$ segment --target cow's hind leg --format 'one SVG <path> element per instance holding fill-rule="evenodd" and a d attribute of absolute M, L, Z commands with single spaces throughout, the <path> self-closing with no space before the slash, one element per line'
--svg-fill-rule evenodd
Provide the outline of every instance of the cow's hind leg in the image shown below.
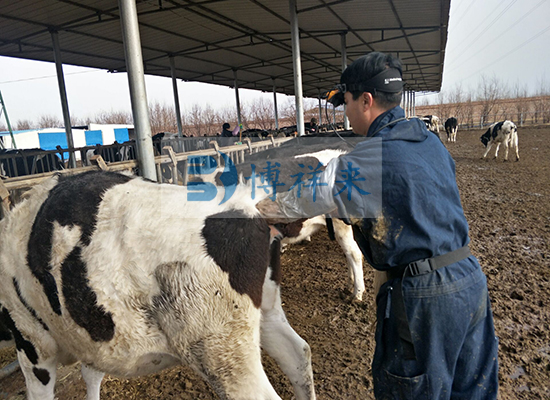
<path fill-rule="evenodd" d="M 360 302 L 362 301 L 365 288 L 363 270 L 363 259 L 361 251 L 358 246 L 353 237 L 353 233 L 352 228 L 341 220 L 335 218 L 333 220 L 335 235 L 336 239 L 344 252 L 346 257 L 350 279 L 350 284 L 352 285 L 353 297 L 354 300 Z"/>
<path fill-rule="evenodd" d="M 516 157 L 516 161 L 519 161 L 519 155 L 518 142 L 517 135 L 512 142 L 513 148 L 514 146 Z"/>
<path fill-rule="evenodd" d="M 19 362 L 25 378 L 28 400 L 54 400 L 54 391 L 56 376 L 57 358 L 53 357 L 46 359 L 37 356 L 38 359 L 34 359 L 35 352 L 29 349 L 23 348 L 17 352 Z M 32 361 L 29 358 L 28 353 L 31 353 Z M 28 341 L 27 346 L 32 346 Z"/>
<path fill-rule="evenodd" d="M 509 145 L 510 144 L 506 143 L 504 144 L 505 148 L 505 154 L 504 161 L 508 161 Z"/>
<path fill-rule="evenodd" d="M 237 295 L 234 289 L 226 282 L 215 279 L 203 279 L 201 282 L 194 272 L 188 272 L 191 268 L 182 262 L 164 264 L 156 268 L 155 274 L 161 293 L 151 308 L 151 315 L 165 334 L 176 356 L 191 367 L 209 383 L 222 400 L 281 400 L 268 380 L 261 362 L 260 335 L 261 312 L 247 295 Z M 191 288 L 182 286 L 182 282 L 197 282 L 189 284 Z"/>
<path fill-rule="evenodd" d="M 25 378 L 28 400 L 53 400 L 56 376 L 57 358 L 57 349 L 54 341 L 37 321 L 30 322 L 23 320 L 20 325 L 12 318 L 12 314 L 7 309 L 0 306 L 0 321 L 4 331 L 9 332 L 16 346 L 18 359 L 20 366 Z M 33 334 L 28 334 L 19 327 L 22 326 L 33 331 Z M 15 314 L 18 315 L 28 311 L 24 309 Z M 47 350 L 47 354 L 43 353 Z"/>
<path fill-rule="evenodd" d="M 293 386 L 297 400 L 312 400 L 316 399 L 313 382 L 313 375 L 311 363 L 311 351 L 308 343 L 297 334 L 288 322 L 281 305 L 280 286 L 277 280 L 279 265 L 275 265 L 279 261 L 274 262 L 272 257 L 271 267 L 267 272 L 264 284 L 262 297 L 261 344 L 262 348 L 276 361 Z M 274 251 L 279 252 L 277 242 L 272 251 L 272 256 Z"/>
<path fill-rule="evenodd" d="M 105 374 L 90 367 L 82 363 L 81 370 L 82 376 L 86 384 L 87 390 L 87 400 L 100 400 L 100 388 L 102 380 Z"/>

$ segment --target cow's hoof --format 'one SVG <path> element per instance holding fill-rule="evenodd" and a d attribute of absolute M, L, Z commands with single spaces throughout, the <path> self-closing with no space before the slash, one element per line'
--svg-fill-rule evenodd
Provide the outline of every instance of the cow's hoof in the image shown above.
<path fill-rule="evenodd" d="M 507 162 L 509 160 L 505 159 L 504 158 L 503 162 Z"/>

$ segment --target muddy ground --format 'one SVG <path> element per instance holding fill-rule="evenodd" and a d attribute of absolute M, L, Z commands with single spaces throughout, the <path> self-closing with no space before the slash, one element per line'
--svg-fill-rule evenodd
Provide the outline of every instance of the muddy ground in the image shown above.
<path fill-rule="evenodd" d="M 481 161 L 483 147 L 479 140 L 482 131 L 458 132 L 458 142 L 447 146 L 456 161 L 457 178 L 466 215 L 470 224 L 471 247 L 488 277 L 497 334 L 500 339 L 500 400 L 530 399 L 550 399 L 550 127 L 519 128 L 521 162 L 502 163 L 503 148 L 499 160 Z M 351 304 L 346 301 L 346 263 L 338 245 L 327 238 L 326 232 L 320 232 L 312 241 L 293 246 L 282 255 L 283 271 L 282 295 L 286 312 L 291 325 L 312 346 L 313 368 L 318 399 L 373 399 L 370 367 L 374 346 L 373 336 L 375 316 L 372 294 L 368 293 L 363 304 Z M 183 367 L 141 378 L 128 380 L 106 377 L 102 387 L 102 399 L 217 399 L 205 383 L 187 368 Z M 76 366 L 59 369 L 56 393 L 58 400 L 81 399 L 85 397 L 85 387 Z M 271 359 L 264 357 L 266 371 L 277 392 L 286 400 L 294 399 L 290 384 Z M 0 399 L 22 399 L 25 393 L 23 376 L 18 372 L 0 382 Z M 14 350 L 0 351 L 0 367 L 15 358 Z M 365 265 L 366 286 L 371 288 L 372 278 L 369 267 Z"/>

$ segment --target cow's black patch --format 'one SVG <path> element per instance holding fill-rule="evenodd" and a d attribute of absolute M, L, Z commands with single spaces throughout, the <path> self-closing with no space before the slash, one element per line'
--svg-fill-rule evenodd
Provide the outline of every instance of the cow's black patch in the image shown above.
<path fill-rule="evenodd" d="M 23 297 L 21 293 L 19 285 L 17 280 L 14 276 L 13 279 L 13 283 L 16 293 L 18 297 L 21 302 L 33 317 L 41 324 L 44 329 L 48 331 L 49 329 L 47 325 L 39 318 L 35 310 L 31 307 L 28 304 Z"/>
<path fill-rule="evenodd" d="M 208 253 L 221 268 L 221 269 L 229 274 L 229 281 L 233 289 L 242 294 L 247 294 L 252 300 L 255 306 L 259 308 L 261 304 L 263 282 L 269 260 L 269 251 L 270 231 L 266 222 L 260 218 L 249 218 L 241 210 L 230 210 L 210 216 L 206 219 L 202 234 L 205 240 Z"/>
<path fill-rule="evenodd" d="M 273 240 L 270 246 L 270 262 L 271 274 L 270 279 L 280 285 L 282 276 L 281 269 L 281 262 L 280 258 L 281 252 L 281 241 L 277 238 Z"/>
<path fill-rule="evenodd" d="M 61 315 L 61 309 L 56 282 L 51 274 L 50 258 L 52 246 L 53 223 L 57 222 L 62 226 L 80 226 L 82 233 L 80 242 L 84 245 L 89 244 L 96 222 L 99 205 L 105 191 L 116 185 L 125 183 L 133 178 L 115 173 L 103 172 L 89 172 L 77 175 L 59 178 L 59 182 L 50 192 L 47 198 L 42 205 L 35 219 L 29 239 L 27 261 L 32 272 L 42 285 L 52 309 L 56 314 Z"/>
<path fill-rule="evenodd" d="M 17 328 L 7 309 L 3 308 L 0 312 L 0 321 L 12 334 L 15 341 L 17 351 L 24 351 L 27 357 L 32 364 L 37 364 L 38 360 L 38 355 L 35 348 L 32 343 L 28 341 L 23 337 L 21 333 Z"/>
<path fill-rule="evenodd" d="M 307 220 L 305 219 L 300 219 L 287 224 L 283 223 L 278 223 L 274 225 L 284 237 L 294 238 L 299 236 L 301 231 L 303 227 L 303 223 Z"/>
<path fill-rule="evenodd" d="M 48 371 L 44 369 L 33 367 L 33 373 L 40 382 L 45 386 L 49 383 L 50 379 L 50 375 Z"/>
<path fill-rule="evenodd" d="M 488 143 L 491 139 L 491 128 L 489 128 L 480 138 L 481 141 L 486 148 Z"/>
<path fill-rule="evenodd" d="M 160 264 L 155 270 L 154 275 L 159 287 L 159 295 L 153 296 L 150 307 L 144 307 L 147 322 L 152 326 L 156 326 L 159 322 L 159 316 L 167 318 L 173 318 L 174 312 L 178 312 L 178 308 L 179 296 L 183 294 L 180 286 L 177 282 L 178 278 L 179 270 L 186 268 L 187 264 L 183 261 Z M 177 315 L 175 318 L 179 318 Z"/>
<path fill-rule="evenodd" d="M 0 305 L 0 342 L 5 341 L 10 341 L 14 338 L 13 337 L 10 330 L 8 328 L 3 322 L 2 317 L 2 312 L 3 308 L 1 304 Z"/>
<path fill-rule="evenodd" d="M 67 257 L 63 263 L 61 268 L 62 284 L 62 290 L 65 301 L 65 305 L 71 316 L 76 323 L 87 331 L 92 339 L 97 342 L 102 341 L 108 341 L 113 338 L 115 326 L 111 313 L 105 311 L 104 307 L 97 304 L 97 298 L 95 293 L 88 284 L 87 275 L 87 268 L 81 257 L 81 248 L 77 246 L 73 250 Z"/>
<path fill-rule="evenodd" d="M 498 122 L 494 127 L 493 125 L 491 137 L 494 139 L 498 136 L 499 133 L 502 128 L 504 121 L 500 121 L 502 122 Z"/>
<path fill-rule="evenodd" d="M 327 227 L 328 235 L 331 241 L 332 241 L 336 240 L 334 226 L 332 219 L 329 214 L 327 214 L 325 215 L 326 227 Z"/>

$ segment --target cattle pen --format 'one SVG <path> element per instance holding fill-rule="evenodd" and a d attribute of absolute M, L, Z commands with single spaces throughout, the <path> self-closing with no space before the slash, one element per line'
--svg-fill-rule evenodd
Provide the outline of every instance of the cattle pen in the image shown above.
<path fill-rule="evenodd" d="M 270 135 L 269 139 L 253 142 L 248 138 L 243 139 L 243 143 L 220 147 L 217 141 L 213 140 L 208 141 L 210 148 L 184 152 L 175 152 L 172 147 L 183 148 L 173 140 L 165 141 L 162 145 L 163 155 L 155 156 L 155 168 L 158 182 L 186 185 L 188 178 L 188 159 L 195 157 L 205 157 L 210 156 L 215 158 L 219 166 L 223 165 L 220 152 L 228 156 L 233 163 L 237 164 L 243 161 L 245 153 L 252 154 L 269 148 L 278 146 L 292 138 L 275 138 Z M 11 203 L 19 198 L 20 193 L 43 181 L 56 173 L 69 174 L 76 174 L 94 170 L 123 171 L 135 172 L 138 167 L 138 160 L 131 160 L 107 163 L 100 154 L 92 157 L 90 165 L 86 165 L 78 168 L 13 177 L 0 180 L 0 198 L 2 206 L 0 212 L 0 217 L 11 207 Z M 114 146 L 100 146 L 108 149 Z M 52 150 L 42 153 L 51 154 Z"/>

